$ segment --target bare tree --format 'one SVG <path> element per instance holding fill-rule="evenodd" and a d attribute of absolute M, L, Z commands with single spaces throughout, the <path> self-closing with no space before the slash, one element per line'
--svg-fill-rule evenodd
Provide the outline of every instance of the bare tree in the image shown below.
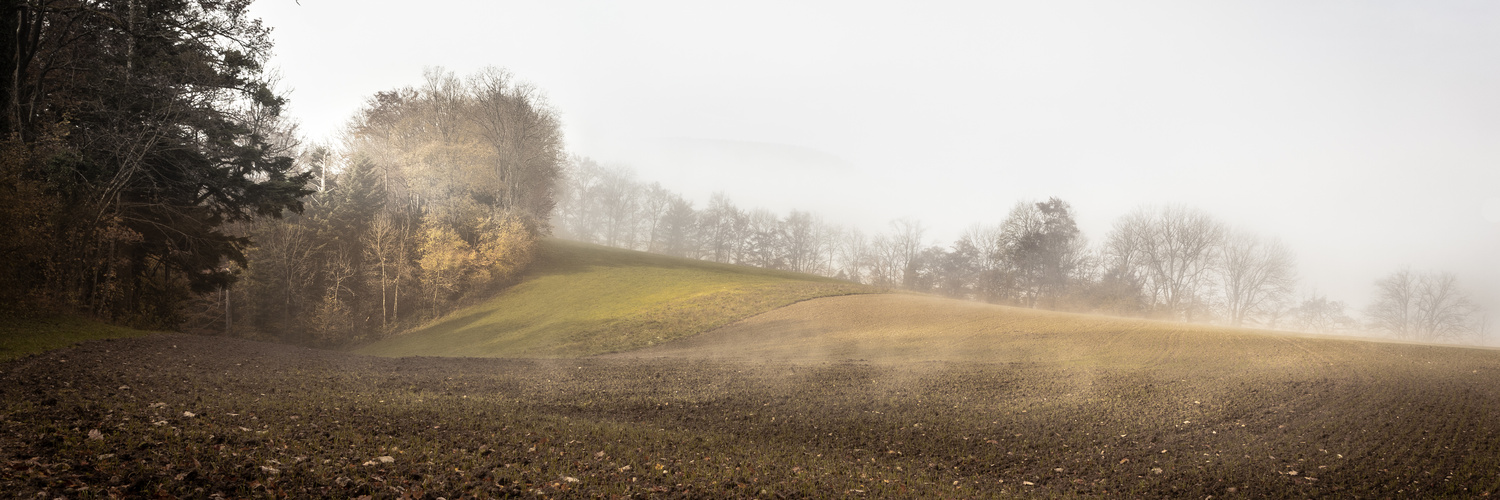
<path fill-rule="evenodd" d="M 838 252 L 839 269 L 834 276 L 856 282 L 870 284 L 870 276 L 867 270 L 872 251 L 869 239 L 863 232 L 857 229 L 852 229 L 843 232 L 837 246 Z"/>
<path fill-rule="evenodd" d="M 1376 281 L 1376 298 L 1367 311 L 1373 329 L 1384 332 L 1397 338 L 1408 339 L 1415 337 L 1416 309 L 1419 276 L 1414 275 L 1409 269 L 1402 269 Z"/>
<path fill-rule="evenodd" d="M 1223 239 L 1225 230 L 1222 225 L 1204 212 L 1183 206 L 1170 206 L 1162 208 L 1144 207 L 1118 220 L 1107 244 L 1117 272 L 1141 281 L 1145 294 L 1146 303 L 1156 314 L 1192 321 L 1206 304 L 1205 292 L 1211 281 L 1216 255 L 1214 251 Z"/>
<path fill-rule="evenodd" d="M 492 153 L 487 175 L 472 177 L 476 180 L 490 182 L 489 190 L 494 192 L 496 209 L 524 214 L 544 223 L 554 206 L 555 180 L 565 160 L 559 118 L 534 86 L 517 82 L 510 72 L 489 66 L 470 77 L 468 87 L 468 123 L 475 131 L 479 142 Z"/>
<path fill-rule="evenodd" d="M 1240 327 L 1247 320 L 1266 312 L 1282 299 L 1291 293 L 1296 281 L 1294 266 L 1295 262 L 1290 250 L 1278 240 L 1264 240 L 1254 235 L 1242 232 L 1227 236 L 1218 247 L 1219 281 L 1222 289 L 1225 311 L 1231 325 Z"/>
<path fill-rule="evenodd" d="M 1346 307 L 1343 302 L 1330 300 L 1325 296 L 1315 292 L 1288 312 L 1297 330 L 1318 333 L 1329 333 L 1342 332 L 1347 330 L 1355 325 L 1355 320 L 1351 318 L 1344 312 Z"/>
<path fill-rule="evenodd" d="M 362 238 L 363 248 L 367 260 L 371 261 L 375 264 L 370 270 L 379 284 L 381 299 L 381 328 L 389 326 L 390 314 L 389 288 L 396 275 L 395 270 L 397 254 L 396 250 L 398 229 L 389 217 L 381 215 L 374 219 Z"/>
<path fill-rule="evenodd" d="M 765 209 L 757 208 L 745 213 L 743 237 L 740 242 L 742 246 L 742 256 L 737 262 L 763 268 L 786 269 L 786 257 L 785 240 L 782 233 L 781 221 L 777 215 Z"/>
<path fill-rule="evenodd" d="M 604 170 L 594 197 L 600 209 L 603 235 L 602 242 L 606 245 L 627 248 L 634 248 L 635 232 L 635 223 L 638 219 L 641 194 L 639 185 L 634 181 L 633 172 L 625 168 L 611 168 Z"/>
<path fill-rule="evenodd" d="M 708 258 L 716 262 L 731 262 L 737 252 L 738 242 L 736 242 L 738 220 L 743 218 L 741 213 L 722 192 L 716 192 L 711 196 L 709 205 L 701 214 L 699 228 Z"/>
<path fill-rule="evenodd" d="M 644 250 L 652 252 L 663 252 L 664 235 L 666 226 L 666 219 L 679 196 L 663 187 L 659 182 L 654 182 L 643 189 L 640 207 L 640 212 L 644 225 Z"/>
<path fill-rule="evenodd" d="M 586 242 L 598 242 L 601 224 L 599 211 L 597 207 L 597 195 L 604 176 L 604 168 L 590 158 L 574 157 L 569 160 L 563 174 L 559 179 L 559 203 L 554 216 L 563 236 Z"/>
<path fill-rule="evenodd" d="M 795 272 L 816 273 L 820 263 L 820 256 L 822 252 L 822 243 L 818 231 L 820 224 L 810 213 L 793 210 L 783 221 L 784 229 L 784 240 L 787 269 Z"/>
<path fill-rule="evenodd" d="M 1479 310 L 1458 285 L 1456 277 L 1450 273 L 1416 273 L 1403 269 L 1376 281 L 1376 298 L 1367 311 L 1372 328 L 1403 339 L 1438 341 L 1460 340 L 1474 332 L 1473 318 Z"/>
<path fill-rule="evenodd" d="M 892 264 L 900 274 L 899 282 L 903 287 L 910 288 L 916 285 L 918 277 L 918 259 L 924 247 L 923 238 L 927 228 L 919 221 L 904 218 L 891 221 L 891 226 L 894 231 L 888 242 L 890 255 L 893 260 Z"/>

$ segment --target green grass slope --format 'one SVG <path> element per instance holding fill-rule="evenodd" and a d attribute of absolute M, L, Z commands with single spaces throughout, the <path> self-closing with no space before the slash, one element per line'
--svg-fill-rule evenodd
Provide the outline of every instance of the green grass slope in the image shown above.
<path fill-rule="evenodd" d="M 567 241 L 549 240 L 543 242 L 537 261 L 520 283 L 492 298 L 405 333 L 358 348 L 357 353 L 392 356 L 565 357 L 616 352 L 648 346 L 708 331 L 770 310 L 810 298 L 872 292 L 872 288 L 816 276 L 683 259 Z"/>
<path fill-rule="evenodd" d="M 96 321 L 74 317 L 59 316 L 44 318 L 0 318 L 0 362 L 33 354 L 70 346 L 80 342 L 100 339 L 137 337 L 150 334 L 150 332 L 106 324 Z"/>

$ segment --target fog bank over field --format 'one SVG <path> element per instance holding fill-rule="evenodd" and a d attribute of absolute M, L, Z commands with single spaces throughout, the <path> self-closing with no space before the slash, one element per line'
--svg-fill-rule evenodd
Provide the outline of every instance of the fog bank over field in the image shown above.
<path fill-rule="evenodd" d="M 928 224 L 933 244 L 950 242 L 970 223 L 998 223 L 1017 200 L 1060 197 L 1075 207 L 1080 230 L 1098 244 L 1117 219 L 1143 204 L 1183 204 L 1200 208 L 1230 225 L 1282 239 L 1297 254 L 1300 296 L 1317 291 L 1359 310 L 1372 299 L 1374 281 L 1400 268 L 1453 272 L 1491 311 L 1500 311 L 1500 99 L 1500 5 L 1480 2 L 1328 3 L 1049 2 L 1044 4 L 983 4 L 758 3 L 738 6 L 677 3 L 495 5 L 482 2 L 440 2 L 419 10 L 371 1 L 356 11 L 331 3 L 260 0 L 253 11 L 275 29 L 276 59 L 306 135 L 329 138 L 376 91 L 416 84 L 425 66 L 443 66 L 462 74 L 487 65 L 501 65 L 543 90 L 562 119 L 568 151 L 610 164 L 629 165 L 644 182 L 657 181 L 703 206 L 720 190 L 744 207 L 809 211 L 833 222 L 879 231 L 893 218 L 906 217 Z"/>

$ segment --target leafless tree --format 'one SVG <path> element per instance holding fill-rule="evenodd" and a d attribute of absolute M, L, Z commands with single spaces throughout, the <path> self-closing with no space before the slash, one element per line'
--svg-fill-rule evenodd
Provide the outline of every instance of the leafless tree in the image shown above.
<path fill-rule="evenodd" d="M 810 213 L 794 210 L 783 220 L 784 230 L 784 240 L 788 270 L 796 272 L 813 273 L 818 271 L 822 249 L 822 242 L 818 231 L 820 224 Z"/>
<path fill-rule="evenodd" d="M 645 251 L 663 253 L 664 234 L 666 227 L 666 219 L 679 196 L 663 187 L 658 181 L 643 188 L 640 214 L 643 220 L 643 242 Z"/>
<path fill-rule="evenodd" d="M 1479 310 L 1458 285 L 1457 279 L 1452 273 L 1416 273 L 1403 269 L 1376 281 L 1376 298 L 1367 311 L 1372 328 L 1402 339 L 1437 341 L 1455 341 L 1474 333 L 1473 318 Z"/>
<path fill-rule="evenodd" d="M 641 194 L 639 185 L 634 181 L 633 172 L 622 167 L 604 169 L 598 187 L 594 194 L 594 199 L 601 211 L 602 235 L 602 243 L 606 245 L 630 248 L 634 247 L 635 231 L 635 223 L 638 219 Z"/>
<path fill-rule="evenodd" d="M 1288 312 L 1297 330 L 1318 333 L 1334 333 L 1347 331 L 1357 323 L 1345 313 L 1345 304 L 1340 301 L 1329 300 L 1326 296 L 1315 292 Z"/>
<path fill-rule="evenodd" d="M 509 72 L 490 66 L 469 78 L 468 123 L 474 128 L 480 141 L 492 154 L 489 171 L 493 174 L 491 189 L 495 194 L 497 209 L 525 214 L 542 222 L 555 206 L 555 180 L 565 160 L 559 119 L 538 90 L 530 85 L 517 82 Z"/>
<path fill-rule="evenodd" d="M 910 288 L 914 286 L 918 277 L 918 259 L 924 247 L 923 239 L 927 229 L 920 221 L 903 218 L 890 222 L 893 232 L 888 242 L 890 255 L 893 260 L 892 264 L 900 274 L 899 283 L 904 287 Z"/>
<path fill-rule="evenodd" d="M 377 215 L 362 238 L 363 247 L 366 260 L 375 263 L 370 269 L 373 278 L 377 279 L 381 297 L 381 327 L 385 328 L 389 325 L 390 317 L 389 311 L 390 305 L 389 291 L 396 275 L 395 268 L 398 254 L 396 250 L 398 229 L 389 217 Z"/>
<path fill-rule="evenodd" d="M 835 275 L 854 282 L 870 284 L 870 273 L 867 271 L 872 252 L 869 238 L 860 229 L 851 229 L 842 233 L 837 246 L 838 254 L 839 269 Z"/>
<path fill-rule="evenodd" d="M 738 242 L 735 241 L 739 219 L 743 218 L 741 213 L 723 192 L 717 192 L 712 195 L 708 206 L 701 214 L 699 230 L 705 246 L 704 251 L 710 259 L 716 262 L 731 262 L 737 252 Z"/>
<path fill-rule="evenodd" d="M 1217 256 L 1214 251 L 1223 239 L 1225 230 L 1222 225 L 1204 212 L 1183 206 L 1169 206 L 1161 208 L 1144 207 L 1123 217 L 1116 223 L 1107 243 L 1115 271 L 1142 283 L 1147 304 L 1155 314 L 1192 321 L 1206 304 L 1205 294 L 1212 278 L 1212 270 Z"/>
<path fill-rule="evenodd" d="M 1250 319 L 1267 312 L 1275 304 L 1292 292 L 1296 282 L 1294 257 L 1288 248 L 1278 240 L 1266 240 L 1251 234 L 1240 232 L 1226 237 L 1218 247 L 1219 281 L 1222 290 L 1225 312 L 1231 325 L 1240 326 Z"/>

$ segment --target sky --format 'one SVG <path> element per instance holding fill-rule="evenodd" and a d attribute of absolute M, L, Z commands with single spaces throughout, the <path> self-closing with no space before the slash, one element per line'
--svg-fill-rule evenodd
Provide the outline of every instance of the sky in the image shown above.
<path fill-rule="evenodd" d="M 1479 300 L 1500 314 L 1500 28 L 1500 3 L 1480 1 L 1012 2 L 570 2 L 258 0 L 251 12 L 274 29 L 275 53 L 270 63 L 291 95 L 288 111 L 311 141 L 331 141 L 372 93 L 420 83 L 425 67 L 442 67 L 463 75 L 487 66 L 503 67 L 541 90 L 562 119 L 568 152 L 634 169 L 639 180 L 659 182 L 702 205 L 719 190 L 743 208 L 810 211 L 830 222 L 876 232 L 901 217 L 923 221 L 932 244 L 949 244 L 971 223 L 998 224 L 1017 201 L 1059 197 L 1071 203 L 1087 237 L 1102 243 L 1115 219 L 1143 205 L 1185 204 L 1205 210 L 1234 228 L 1281 239 L 1298 254 L 1301 296 L 1319 292 L 1359 310 L 1371 300 L 1373 281 L 1400 268 L 1455 273 Z"/>

